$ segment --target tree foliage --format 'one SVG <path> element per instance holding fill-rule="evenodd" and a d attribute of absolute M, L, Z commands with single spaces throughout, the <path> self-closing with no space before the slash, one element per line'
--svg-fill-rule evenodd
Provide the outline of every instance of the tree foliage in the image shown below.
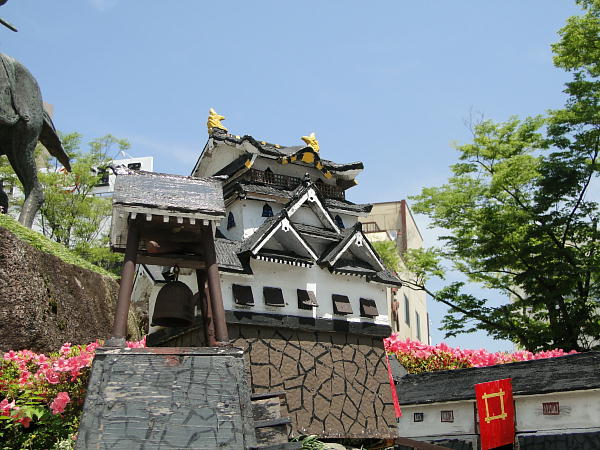
<path fill-rule="evenodd" d="M 381 258 L 384 265 L 387 269 L 393 272 L 397 272 L 399 269 L 400 261 L 400 257 L 395 242 L 387 240 L 385 241 L 375 241 L 371 243 Z"/>
<path fill-rule="evenodd" d="M 598 192 L 600 125 L 600 0 L 585 0 L 578 2 L 584 9 L 584 15 L 570 18 L 560 32 L 561 40 L 553 46 L 555 65 L 573 73 L 573 80 L 566 85 L 567 103 L 563 109 L 549 112 L 545 117 L 512 118 L 500 124 L 487 120 L 472 125 L 473 142 L 458 146 L 459 162 L 451 166 L 452 176 L 442 187 L 424 188 L 416 198 L 415 211 L 429 215 L 434 225 L 449 231 L 443 238 L 445 246 L 441 253 L 471 281 L 504 293 L 511 301 L 499 307 L 490 306 L 489 302 L 463 292 L 463 283 L 454 283 L 431 295 L 451 307 L 443 324 L 448 336 L 483 329 L 495 338 L 510 339 L 530 351 L 560 347 L 569 350 L 585 350 L 600 345 L 600 243 L 598 222 L 600 211 L 593 194 Z M 428 273 L 435 266 L 430 259 Z"/>
<path fill-rule="evenodd" d="M 58 170 L 50 170 L 40 173 L 39 177 L 44 189 L 45 201 L 40 210 L 39 223 L 44 235 L 65 245 L 87 260 L 109 270 L 114 269 L 120 258 L 109 251 L 108 244 L 108 233 L 111 211 L 111 198 L 93 194 L 93 188 L 99 184 L 101 176 L 99 169 L 107 166 L 116 151 L 129 149 L 129 143 L 125 140 L 109 135 L 90 141 L 88 151 L 81 150 L 81 136 L 77 133 L 62 135 L 63 145 L 72 162 L 72 171 L 68 173 Z"/>
<path fill-rule="evenodd" d="M 36 149 L 36 161 L 39 169 L 38 178 L 43 187 L 45 200 L 36 219 L 36 225 L 46 237 L 64 245 L 86 260 L 116 274 L 121 258 L 110 252 L 108 245 L 108 234 L 111 211 L 111 198 L 94 194 L 94 188 L 99 182 L 102 175 L 98 169 L 105 168 L 117 152 L 127 150 L 130 145 L 126 140 L 116 138 L 110 134 L 90 141 L 87 150 L 82 149 L 81 135 L 77 133 L 61 134 L 62 144 L 71 160 L 72 171 L 68 173 L 61 169 L 57 161 L 49 155 L 40 144 Z M 0 176 L 5 182 L 5 191 L 9 192 L 14 185 L 22 191 L 22 187 L 6 158 L 0 158 Z M 17 214 L 23 199 L 18 197 L 12 197 L 9 212 Z"/>

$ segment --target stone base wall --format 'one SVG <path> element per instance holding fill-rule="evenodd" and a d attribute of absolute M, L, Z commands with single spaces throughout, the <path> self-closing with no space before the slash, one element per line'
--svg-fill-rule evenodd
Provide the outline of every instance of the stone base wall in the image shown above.
<path fill-rule="evenodd" d="M 82 344 L 109 337 L 112 325 L 119 283 L 112 279 L 74 265 L 68 264 L 54 256 L 37 250 L 19 239 L 9 231 L 0 227 L 0 311 L 0 323 L 4 324 L 0 337 L 0 351 L 29 349 L 39 352 L 48 352 L 57 351 L 64 342 Z M 130 338 L 139 339 L 140 335 L 134 316 L 130 316 Z"/>
<path fill-rule="evenodd" d="M 196 348 L 167 348 L 120 349 L 100 348 L 96 353 L 94 360 L 76 445 L 76 449 L 241 449 L 256 448 L 256 442 L 250 398 L 242 352 L 234 349 Z"/>
<path fill-rule="evenodd" d="M 383 346 L 383 336 L 371 336 L 349 332 L 336 332 L 305 329 L 295 329 L 243 323 L 228 323 L 229 335 L 233 345 L 244 350 L 246 362 L 251 374 L 251 385 L 253 393 L 285 391 L 286 405 L 282 414 L 291 417 L 293 434 L 315 434 L 322 437 L 339 438 L 394 438 L 397 434 L 397 430 Z M 195 327 L 184 333 L 179 333 L 159 344 L 174 347 L 204 345 L 201 327 Z M 153 339 L 149 337 L 150 346 Z"/>

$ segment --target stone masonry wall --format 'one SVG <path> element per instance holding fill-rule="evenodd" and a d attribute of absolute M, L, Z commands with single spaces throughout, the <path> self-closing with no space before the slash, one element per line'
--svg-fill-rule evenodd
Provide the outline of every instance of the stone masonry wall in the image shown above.
<path fill-rule="evenodd" d="M 322 437 L 369 438 L 394 438 L 397 433 L 393 407 L 384 354 L 382 338 L 340 332 L 306 331 L 290 329 L 229 323 L 228 330 L 233 346 L 244 349 L 247 366 L 250 367 L 252 392 L 257 393 L 284 391 L 286 395 L 287 410 L 281 413 L 291 418 L 293 434 L 315 434 Z M 197 328 L 160 345 L 175 346 L 190 346 L 203 345 L 202 330 Z"/>

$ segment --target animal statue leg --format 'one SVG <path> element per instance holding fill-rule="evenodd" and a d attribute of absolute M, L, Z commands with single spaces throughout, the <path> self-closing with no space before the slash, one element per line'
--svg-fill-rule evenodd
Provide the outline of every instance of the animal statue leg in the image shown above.
<path fill-rule="evenodd" d="M 25 199 L 19 218 L 19 222 L 25 226 L 31 228 L 36 214 L 43 203 L 44 199 L 43 190 L 38 180 L 34 153 L 41 127 L 41 122 L 36 131 L 36 124 L 26 123 L 20 121 L 13 127 L 12 144 L 6 153 L 10 163 L 22 184 L 24 189 Z"/>

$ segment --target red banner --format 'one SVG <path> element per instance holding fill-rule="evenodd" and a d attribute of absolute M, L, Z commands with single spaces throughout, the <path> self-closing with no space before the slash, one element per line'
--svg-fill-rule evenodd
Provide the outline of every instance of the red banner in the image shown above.
<path fill-rule="evenodd" d="M 514 404 L 512 394 L 512 386 L 511 379 L 504 379 L 474 385 L 475 389 L 479 422 L 481 445 L 481 450 L 486 450 L 510 444 L 513 444 L 515 435 L 514 414 Z"/>
<path fill-rule="evenodd" d="M 389 360 L 387 353 L 386 354 L 386 360 L 391 391 L 395 412 L 396 418 L 402 417 L 402 414 L 399 403 L 396 389 Z"/>

